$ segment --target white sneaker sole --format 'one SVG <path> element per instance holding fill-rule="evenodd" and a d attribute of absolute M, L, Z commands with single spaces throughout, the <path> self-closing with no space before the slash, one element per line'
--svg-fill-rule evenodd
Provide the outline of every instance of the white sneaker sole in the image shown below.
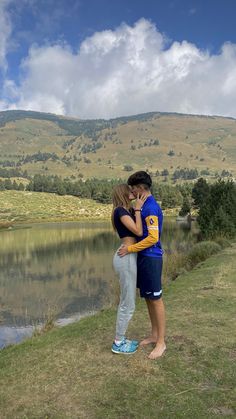
<path fill-rule="evenodd" d="M 126 352 L 116 351 L 115 349 L 111 349 L 112 352 L 116 354 L 126 355 L 130 355 L 134 354 L 137 350 L 137 347 L 134 351 L 130 352 Z"/>

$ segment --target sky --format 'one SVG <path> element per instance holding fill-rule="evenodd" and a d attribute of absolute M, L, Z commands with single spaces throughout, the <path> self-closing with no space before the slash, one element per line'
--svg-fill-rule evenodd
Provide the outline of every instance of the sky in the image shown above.
<path fill-rule="evenodd" d="M 0 111 L 12 109 L 32 110 L 82 118 L 111 118 L 153 111 L 236 117 L 236 0 L 0 0 Z"/>

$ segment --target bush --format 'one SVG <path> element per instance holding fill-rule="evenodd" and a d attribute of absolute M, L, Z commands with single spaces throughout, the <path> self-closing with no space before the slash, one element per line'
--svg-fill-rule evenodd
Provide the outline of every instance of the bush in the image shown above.
<path fill-rule="evenodd" d="M 163 281 L 165 282 L 170 280 L 174 280 L 181 274 L 185 273 L 186 271 L 185 267 L 186 263 L 186 256 L 182 253 L 177 252 L 176 250 L 168 254 L 166 252 L 164 255 L 163 276 Z"/>
<path fill-rule="evenodd" d="M 123 170 L 125 171 L 129 171 L 127 172 L 133 171 L 133 167 L 130 165 L 124 165 Z"/>
<path fill-rule="evenodd" d="M 190 251 L 187 256 L 187 262 L 189 266 L 190 270 L 192 268 L 199 263 L 205 260 L 212 255 L 220 251 L 221 250 L 221 246 L 217 243 L 212 241 L 203 241 L 199 243 L 193 246 L 193 247 Z"/>
<path fill-rule="evenodd" d="M 232 247 L 231 243 L 227 238 L 223 237 L 217 237 L 219 238 L 215 238 L 214 241 L 221 246 L 222 249 L 229 247 Z"/>

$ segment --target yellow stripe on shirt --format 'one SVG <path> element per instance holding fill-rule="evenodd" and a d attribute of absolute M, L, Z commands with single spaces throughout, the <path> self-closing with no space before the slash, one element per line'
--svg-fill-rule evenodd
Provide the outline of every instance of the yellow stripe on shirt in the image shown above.
<path fill-rule="evenodd" d="M 132 245 L 128 246 L 128 251 L 129 253 L 133 253 L 141 251 L 152 246 L 157 243 L 159 239 L 158 218 L 159 217 L 150 215 L 145 218 L 145 221 L 147 226 L 148 232 L 148 236 L 146 237 L 142 240 Z"/>

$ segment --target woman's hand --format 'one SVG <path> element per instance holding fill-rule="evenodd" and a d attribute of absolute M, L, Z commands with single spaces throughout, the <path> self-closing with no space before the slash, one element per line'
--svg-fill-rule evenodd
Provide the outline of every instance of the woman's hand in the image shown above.
<path fill-rule="evenodd" d="M 143 193 L 140 197 L 139 194 L 137 194 L 137 196 L 136 201 L 134 206 L 134 210 L 141 210 L 142 207 L 144 203 L 147 198 L 148 197 L 144 194 Z"/>

